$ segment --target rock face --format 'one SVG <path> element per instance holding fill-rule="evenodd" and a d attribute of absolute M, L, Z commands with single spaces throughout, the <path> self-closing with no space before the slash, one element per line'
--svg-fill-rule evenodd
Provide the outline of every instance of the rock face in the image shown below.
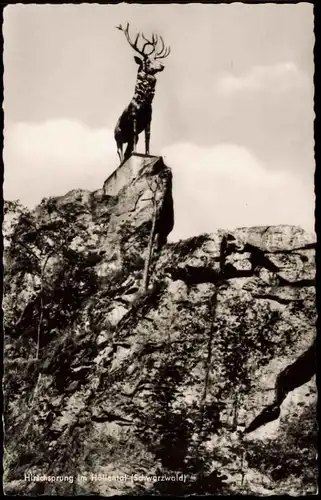
<path fill-rule="evenodd" d="M 316 391 L 313 366 L 316 315 L 315 296 L 315 238 L 295 226 L 244 228 L 201 235 L 176 243 L 165 242 L 173 226 L 171 173 L 160 158 L 135 155 L 106 181 L 103 189 L 95 192 L 73 191 L 60 198 L 45 200 L 34 213 L 21 216 L 13 231 L 5 257 L 5 472 L 4 481 L 6 494 L 32 495 L 197 494 L 308 494 L 316 492 Z M 149 287 L 143 291 L 141 287 L 153 227 L 155 236 L 149 269 Z"/>

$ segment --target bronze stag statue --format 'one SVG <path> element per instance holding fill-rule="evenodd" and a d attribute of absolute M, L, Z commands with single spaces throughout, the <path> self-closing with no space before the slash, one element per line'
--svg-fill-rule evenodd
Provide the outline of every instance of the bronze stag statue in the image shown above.
<path fill-rule="evenodd" d="M 152 112 L 152 102 L 154 97 L 156 82 L 156 73 L 164 70 L 164 65 L 157 60 L 167 58 L 170 53 L 170 47 L 165 47 L 163 37 L 153 34 L 151 40 L 147 39 L 143 34 L 137 33 L 134 43 L 131 39 L 129 33 L 129 22 L 125 29 L 120 25 L 116 28 L 123 31 L 129 44 L 138 53 L 134 57 L 135 62 L 139 65 L 138 70 L 134 94 L 130 103 L 125 109 L 119 119 L 115 128 L 114 136 L 117 144 L 117 152 L 121 162 L 129 158 L 136 148 L 139 134 L 145 130 L 145 154 L 149 155 L 150 136 Z M 144 42 L 141 48 L 137 47 L 142 37 Z M 127 148 L 123 156 L 123 144 L 127 142 Z"/>

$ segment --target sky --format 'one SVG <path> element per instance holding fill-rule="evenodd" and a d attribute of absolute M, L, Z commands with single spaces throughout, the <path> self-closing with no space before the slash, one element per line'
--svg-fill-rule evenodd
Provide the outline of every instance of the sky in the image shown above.
<path fill-rule="evenodd" d="M 133 52 L 122 33 L 114 27 L 128 21 L 132 32 L 159 33 L 171 48 L 171 54 L 165 61 L 165 70 L 158 75 L 151 128 L 151 154 L 163 156 L 165 163 L 172 169 L 175 225 L 169 239 L 173 241 L 221 228 L 231 230 L 237 227 L 279 224 L 296 224 L 310 231 L 314 228 L 314 188 L 313 85 L 314 63 L 313 5 L 308 3 L 290 4 L 235 4 L 100 5 L 96 4 L 25 5 L 21 4 L 5 6 L 3 27 L 4 47 L 4 199 L 18 199 L 29 207 L 35 206 L 44 197 L 62 195 L 74 188 L 96 190 L 119 164 L 113 132 L 117 119 L 133 95 L 137 70 Z M 140 137 L 138 152 L 144 152 L 144 139 Z"/>

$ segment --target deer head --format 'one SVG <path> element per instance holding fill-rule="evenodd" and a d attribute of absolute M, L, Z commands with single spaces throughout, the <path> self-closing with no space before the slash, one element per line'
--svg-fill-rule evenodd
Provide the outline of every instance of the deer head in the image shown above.
<path fill-rule="evenodd" d="M 143 71 L 148 74 L 152 75 L 163 70 L 165 66 L 157 60 L 166 58 L 170 53 L 170 47 L 165 47 L 165 45 L 162 37 L 153 33 L 151 40 L 145 37 L 144 34 L 137 33 L 135 41 L 132 40 L 129 34 L 129 24 L 128 22 L 125 28 L 120 25 L 116 27 L 124 33 L 129 44 L 139 56 L 135 55 L 134 58 L 136 63 L 139 64 L 139 71 Z M 138 45 L 142 38 L 144 42 L 143 45 L 140 49 Z"/>

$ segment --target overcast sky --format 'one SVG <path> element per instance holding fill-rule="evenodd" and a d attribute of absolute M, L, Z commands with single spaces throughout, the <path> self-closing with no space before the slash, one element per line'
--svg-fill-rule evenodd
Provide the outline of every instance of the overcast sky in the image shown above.
<path fill-rule="evenodd" d="M 61 195 L 74 188 L 98 189 L 119 164 L 112 132 L 119 115 L 132 97 L 137 70 L 132 51 L 123 34 L 114 27 L 129 20 L 133 31 L 159 32 L 172 50 L 163 73 L 159 74 L 154 102 L 151 138 L 151 154 L 162 155 L 173 171 L 175 214 L 175 227 L 170 238 L 174 240 L 221 228 L 231 229 L 242 226 L 280 224 L 297 224 L 311 231 L 314 225 L 313 76 L 313 5 L 306 3 L 291 5 L 249 5 L 236 3 L 217 5 L 196 4 L 134 5 L 9 5 L 4 10 L 4 48 L 5 174 L 4 199 L 18 199 L 32 208 L 44 196 Z M 138 151 L 143 152 L 144 140 L 141 136 Z"/>

